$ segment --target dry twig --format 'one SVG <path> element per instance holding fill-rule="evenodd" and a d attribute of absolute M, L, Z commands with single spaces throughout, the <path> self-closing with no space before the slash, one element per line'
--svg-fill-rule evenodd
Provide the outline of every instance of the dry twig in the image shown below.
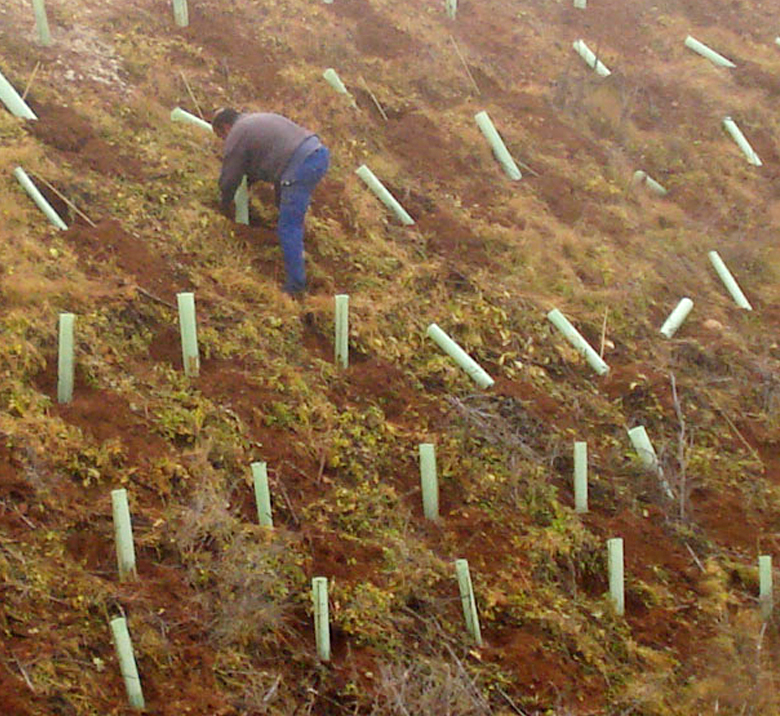
<path fill-rule="evenodd" d="M 70 208 L 87 222 L 91 227 L 95 228 L 96 224 L 72 202 L 63 194 L 59 191 L 51 184 L 41 176 L 33 172 L 30 172 L 34 177 L 50 190 Z"/>
<path fill-rule="evenodd" d="M 197 100 L 183 72 L 180 71 L 180 75 L 183 81 L 189 95 L 192 100 L 197 111 L 201 119 L 205 119 L 203 113 Z"/>
<path fill-rule="evenodd" d="M 608 313 L 609 310 L 607 306 L 605 309 L 603 322 L 602 326 L 599 357 L 603 358 L 605 348 Z"/>
<path fill-rule="evenodd" d="M 35 78 L 42 62 L 38 61 L 30 77 L 22 95 L 23 102 L 27 97 L 29 91 Z"/>
<path fill-rule="evenodd" d="M 477 95 L 481 95 L 480 90 L 464 58 L 456 41 L 452 35 L 449 35 L 450 39 L 461 62 L 473 86 L 476 91 Z"/>
<path fill-rule="evenodd" d="M 175 306 L 167 301 L 149 292 L 141 287 L 136 285 L 135 287 L 136 291 L 147 298 L 163 305 L 172 309 L 177 310 Z"/>
<path fill-rule="evenodd" d="M 359 78 L 370 97 L 379 111 L 384 120 L 388 122 L 388 118 L 384 110 L 379 102 L 369 87 L 366 81 L 362 75 L 360 75 Z"/>
<path fill-rule="evenodd" d="M 685 454 L 686 446 L 686 425 L 676 387 L 676 380 L 674 374 L 670 373 L 670 378 L 674 408 L 680 425 L 680 430 L 678 436 L 678 452 L 679 476 L 679 515 L 680 519 L 685 519 L 687 493 L 686 480 L 686 458 Z"/>

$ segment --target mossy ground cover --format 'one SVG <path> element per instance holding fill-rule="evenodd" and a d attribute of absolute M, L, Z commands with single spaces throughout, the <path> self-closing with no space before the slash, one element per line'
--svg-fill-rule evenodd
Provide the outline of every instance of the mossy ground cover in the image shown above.
<path fill-rule="evenodd" d="M 0 10 L 0 58 L 4 74 L 22 90 L 40 61 L 28 95 L 41 120 L 27 124 L 0 112 L 0 159 L 9 170 L 0 188 L 0 635 L 0 705 L 6 714 L 87 714 L 128 712 L 107 621 L 127 615 L 149 712 L 208 714 L 767 714 L 777 711 L 778 636 L 775 620 L 762 625 L 757 610 L 757 555 L 779 553 L 777 258 L 773 238 L 780 224 L 775 178 L 780 53 L 766 29 L 770 10 L 757 4 L 595 2 L 582 12 L 565 3 L 461 3 L 455 22 L 435 3 L 336 0 L 332 3 L 190 1 L 190 28 L 176 29 L 168 2 L 48 2 L 54 45 L 37 47 L 28 3 L 11 0 Z M 271 191 L 254 191 L 250 227 L 240 227 L 216 212 L 219 144 L 202 130 L 168 121 L 173 106 L 208 115 L 224 104 L 280 112 L 321 133 L 335 160 L 308 216 L 306 245 L 311 291 L 302 304 L 285 298 Z M 119 583 L 113 550 L 110 490 L 128 488 L 139 562 L 139 581 Z M 77 313 L 77 386 L 72 404 L 56 404 L 57 313 Z M 203 371 L 193 380 L 183 376 L 174 300 L 179 290 L 195 292 Z M 19 163 L 87 213 L 93 228 L 48 187 L 44 191 L 71 228 L 60 233 L 48 226 L 9 173 Z M 435 320 L 497 379 L 490 391 L 480 391 L 424 334 Z M 322 665 L 315 657 L 310 592 L 313 575 L 330 578 L 333 661 Z M 436 444 L 443 516 L 437 525 L 423 520 L 416 455 L 422 441 Z M 599 379 L 545 320 L 552 306 L 564 310 L 612 368 Z M 469 559 L 486 645 L 477 650 L 464 631 L 453 560 Z M 626 540 L 626 617 L 615 616 L 607 596 L 606 539 Z M 525 173 L 520 183 L 508 182 L 472 119 L 486 109 Z M 573 440 L 589 441 L 591 513 L 575 516 L 571 483 Z M 399 226 L 353 172 L 367 163 L 418 222 L 411 229 Z M 333 293 L 350 293 L 350 369 L 339 372 L 333 361 Z M 625 430 L 645 424 L 675 498 L 638 465 Z M 257 527 L 249 464 L 267 460 L 276 528 Z M 716 248 L 750 295 L 752 314 L 735 308 L 706 260 Z M 737 120 L 765 163 L 751 168 L 720 126 L 726 113 Z M 569 46 L 582 37 L 615 72 L 606 81 L 593 78 Z M 682 47 L 690 33 L 736 61 L 737 71 L 719 69 Z M 695 310 L 671 342 L 657 330 L 683 294 L 695 300 Z M 671 190 L 662 200 L 628 184 L 640 168 Z M 336 68 L 355 98 L 355 108 L 320 78 L 328 65 Z"/>

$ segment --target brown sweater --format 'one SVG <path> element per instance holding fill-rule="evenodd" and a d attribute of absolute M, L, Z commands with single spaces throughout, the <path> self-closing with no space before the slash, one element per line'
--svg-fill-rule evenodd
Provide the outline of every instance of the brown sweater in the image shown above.
<path fill-rule="evenodd" d="M 241 114 L 232 127 L 225 141 L 222 169 L 219 181 L 223 206 L 232 201 L 243 176 L 247 175 L 249 182 L 260 181 L 279 182 L 286 167 L 297 148 L 314 133 L 277 114 L 269 113 Z"/>

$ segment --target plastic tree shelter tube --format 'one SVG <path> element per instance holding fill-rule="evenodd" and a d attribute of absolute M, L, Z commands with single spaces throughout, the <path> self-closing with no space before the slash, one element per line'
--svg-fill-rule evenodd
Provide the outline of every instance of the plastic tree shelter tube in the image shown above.
<path fill-rule="evenodd" d="M 261 526 L 268 527 L 273 527 L 269 485 L 268 486 L 267 466 L 266 462 L 251 462 L 251 468 L 253 476 L 254 491 L 258 516 L 258 522 Z"/>
<path fill-rule="evenodd" d="M 33 5 L 39 40 L 42 45 L 47 46 L 51 45 L 52 41 L 45 6 L 44 0 L 33 0 Z"/>
<path fill-rule="evenodd" d="M 588 467 L 587 450 L 587 442 L 577 440 L 574 444 L 574 482 L 575 512 L 580 514 L 588 512 L 588 484 L 587 471 Z"/>
<path fill-rule="evenodd" d="M 604 375 L 609 371 L 609 367 L 603 360 L 574 327 L 558 309 L 553 309 L 546 315 L 553 324 L 567 339 L 578 352 L 582 354 L 593 369 L 600 375 Z"/>
<path fill-rule="evenodd" d="M 459 588 L 467 631 L 474 639 L 478 646 L 482 646 L 482 641 L 481 632 L 468 562 L 466 559 L 457 559 L 455 565 Z"/>
<path fill-rule="evenodd" d="M 187 0 L 173 0 L 173 6 L 175 22 L 178 27 L 187 27 L 189 24 L 188 7 Z"/>
<path fill-rule="evenodd" d="M 440 346 L 481 388 L 485 389 L 491 387 L 495 382 L 480 365 L 472 358 L 435 323 L 431 323 L 427 329 L 427 335 Z"/>
<path fill-rule="evenodd" d="M 183 122 L 192 124 L 201 128 L 207 131 L 213 132 L 213 128 L 211 124 L 200 118 L 176 106 L 171 112 L 170 119 L 175 122 Z"/>
<path fill-rule="evenodd" d="M 24 189 L 53 225 L 61 230 L 67 230 L 67 226 L 65 223 L 44 197 L 21 167 L 16 167 L 13 172 L 15 176 Z"/>
<path fill-rule="evenodd" d="M 140 679 L 138 673 L 132 645 L 125 618 L 121 617 L 111 620 L 110 627 L 113 635 L 121 672 L 125 685 L 129 703 L 134 710 L 143 710 L 145 706 Z"/>
<path fill-rule="evenodd" d="M 449 19 L 454 20 L 456 19 L 457 12 L 458 6 L 458 0 L 445 0 L 445 7 L 446 13 Z"/>
<path fill-rule="evenodd" d="M 249 211 L 248 184 L 246 175 L 244 175 L 240 184 L 234 195 L 235 211 L 235 221 L 240 224 L 249 225 Z"/>
<path fill-rule="evenodd" d="M 759 601 L 761 609 L 762 618 L 766 621 L 770 619 L 773 609 L 773 587 L 772 564 L 772 557 L 769 555 L 761 555 L 759 558 Z"/>
<path fill-rule="evenodd" d="M 356 171 L 356 173 L 379 199 L 398 217 L 402 224 L 409 226 L 415 223 L 412 218 L 401 205 L 384 186 L 366 165 L 361 165 Z"/>
<path fill-rule="evenodd" d="M 580 55 L 587 65 L 594 69 L 597 74 L 602 77 L 608 77 L 612 72 L 605 66 L 589 48 L 583 40 L 579 39 L 573 43 L 574 50 Z"/>
<path fill-rule="evenodd" d="M 115 534 L 116 551 L 119 577 L 120 581 L 126 581 L 137 577 L 134 545 L 130 514 L 126 489 L 118 489 L 111 492 L 113 518 Z"/>
<path fill-rule="evenodd" d="M 327 578 L 323 577 L 315 577 L 312 581 L 312 590 L 314 613 L 315 636 L 317 652 L 319 659 L 323 661 L 329 661 L 331 652 L 330 641 L 328 594 L 328 589 Z"/>
<path fill-rule="evenodd" d="M 37 116 L 30 108 L 3 74 L 0 71 L 0 98 L 7 108 L 14 116 L 30 120 L 38 120 Z"/>
<path fill-rule="evenodd" d="M 647 188 L 654 193 L 660 196 L 665 196 L 668 194 L 668 190 L 655 180 L 650 177 L 644 170 L 637 170 L 632 177 L 632 185 L 644 183 Z"/>
<path fill-rule="evenodd" d="M 433 444 L 429 443 L 424 443 L 419 445 L 421 484 L 424 514 L 427 519 L 435 521 L 439 518 L 439 497 L 436 464 L 435 448 Z"/>
<path fill-rule="evenodd" d="M 709 251 L 708 256 L 716 271 L 737 305 L 746 310 L 752 311 L 752 307 L 742 291 L 731 273 L 722 260 L 717 251 Z"/>
<path fill-rule="evenodd" d="M 521 179 L 522 175 L 514 160 L 507 149 L 501 137 L 495 128 L 487 112 L 481 111 L 475 115 L 475 120 L 479 128 L 491 146 L 494 155 L 503 168 L 510 179 L 516 181 Z"/>
<path fill-rule="evenodd" d="M 706 58 L 718 66 L 730 68 L 737 67 L 734 63 L 691 36 L 689 34 L 686 38 L 684 43 L 686 47 Z"/>
<path fill-rule="evenodd" d="M 693 302 L 690 298 L 684 297 L 680 301 L 676 307 L 668 317 L 660 329 L 661 334 L 667 338 L 671 339 L 693 308 Z"/>
<path fill-rule="evenodd" d="M 349 97 L 351 106 L 357 109 L 357 105 L 353 96 L 347 89 L 335 69 L 329 68 L 323 72 L 323 77 L 334 90 L 338 93 Z"/>
<path fill-rule="evenodd" d="M 336 70 L 332 68 L 328 68 L 323 72 L 323 77 L 335 91 L 341 94 L 348 95 L 350 94 L 340 78 Z"/>
<path fill-rule="evenodd" d="M 177 302 L 178 306 L 184 370 L 187 377 L 197 377 L 199 373 L 200 362 L 197 338 L 196 318 L 194 294 L 189 292 L 177 293 Z"/>
<path fill-rule="evenodd" d="M 640 425 L 628 430 L 628 434 L 631 442 L 643 466 L 649 470 L 655 470 L 659 466 L 656 453 L 644 426 Z"/>
<path fill-rule="evenodd" d="M 586 9 L 587 5 L 587 0 L 574 0 L 574 7 L 578 9 Z"/>
<path fill-rule="evenodd" d="M 734 140 L 745 155 L 749 163 L 754 166 L 762 166 L 763 163 L 732 118 L 730 116 L 726 116 L 723 121 L 723 126 Z"/>
<path fill-rule="evenodd" d="M 348 352 L 349 350 L 349 322 L 348 318 L 349 310 L 349 296 L 345 294 L 335 295 L 335 361 L 337 365 L 343 369 L 347 369 L 349 362 Z"/>
<path fill-rule="evenodd" d="M 625 610 L 624 591 L 624 565 L 623 542 L 623 538 L 612 538 L 607 541 L 608 553 L 609 587 L 611 600 L 618 615 L 622 616 Z"/>
<path fill-rule="evenodd" d="M 61 313 L 59 317 L 58 376 L 58 403 L 68 403 L 72 400 L 74 381 L 74 331 L 75 315 L 71 313 Z"/>

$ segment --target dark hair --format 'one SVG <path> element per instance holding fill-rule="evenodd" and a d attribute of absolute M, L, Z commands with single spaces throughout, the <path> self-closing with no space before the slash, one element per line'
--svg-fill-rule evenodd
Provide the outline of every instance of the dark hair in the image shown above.
<path fill-rule="evenodd" d="M 229 128 L 235 123 L 239 116 L 239 112 L 232 108 L 222 108 L 215 113 L 212 122 L 212 127 L 216 130 L 222 127 Z"/>

